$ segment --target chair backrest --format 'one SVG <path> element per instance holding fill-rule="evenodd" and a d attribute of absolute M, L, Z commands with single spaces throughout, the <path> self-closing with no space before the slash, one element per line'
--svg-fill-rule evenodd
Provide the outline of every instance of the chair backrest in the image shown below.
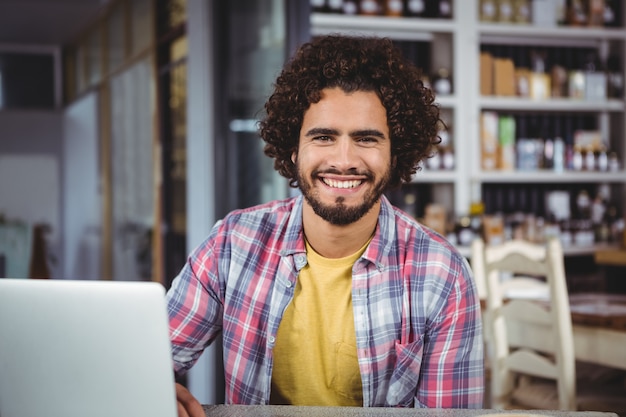
<path fill-rule="evenodd" d="M 491 391 L 493 408 L 506 408 L 518 387 L 521 375 L 531 376 L 555 380 L 558 390 L 559 408 L 565 410 L 576 410 L 576 381 L 571 317 L 564 268 L 563 251 L 559 239 L 551 239 L 544 245 L 518 240 L 508 241 L 498 245 L 485 245 L 484 241 L 477 239 L 472 244 L 472 266 L 477 284 L 483 282 L 486 293 L 484 317 L 486 339 L 488 346 L 492 382 Z M 515 299 L 505 300 L 499 274 L 504 272 L 525 276 L 544 277 L 549 287 L 549 300 Z M 551 351 L 537 351 L 538 347 L 546 344 L 537 338 L 550 338 Z M 515 347 L 510 342 L 511 338 L 515 340 Z"/>

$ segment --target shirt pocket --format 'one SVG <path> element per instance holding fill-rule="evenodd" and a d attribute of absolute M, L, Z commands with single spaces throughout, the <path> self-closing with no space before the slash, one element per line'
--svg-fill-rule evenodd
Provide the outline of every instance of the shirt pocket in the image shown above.
<path fill-rule="evenodd" d="M 340 404 L 343 404 L 346 400 L 350 403 L 356 402 L 362 404 L 362 385 L 356 350 L 356 347 L 342 342 L 338 342 L 335 347 L 336 351 L 335 362 L 335 372 L 331 381 L 331 387 L 337 397 Z"/>
<path fill-rule="evenodd" d="M 423 340 L 421 339 L 408 344 L 395 343 L 396 362 L 392 373 L 386 398 L 386 402 L 385 406 L 394 407 L 411 407 L 413 404 L 420 376 L 420 372 L 423 353 Z"/>

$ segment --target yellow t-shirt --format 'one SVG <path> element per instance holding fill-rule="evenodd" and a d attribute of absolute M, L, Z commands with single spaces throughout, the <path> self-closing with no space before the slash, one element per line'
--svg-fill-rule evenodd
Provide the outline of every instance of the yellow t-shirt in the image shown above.
<path fill-rule="evenodd" d="M 352 266 L 365 250 L 369 241 L 353 255 L 343 258 L 331 259 L 320 256 L 307 244 L 307 255 L 308 263 L 300 272 L 292 302 L 286 309 L 278 330 L 274 350 L 274 360 L 270 404 L 341 406 L 362 406 L 363 402 L 361 377 L 358 363 L 351 293 L 352 285 Z"/>

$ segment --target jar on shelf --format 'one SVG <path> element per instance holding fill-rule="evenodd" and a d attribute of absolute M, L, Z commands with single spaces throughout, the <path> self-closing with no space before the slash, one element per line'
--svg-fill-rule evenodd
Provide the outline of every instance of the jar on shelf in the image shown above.
<path fill-rule="evenodd" d="M 452 94 L 452 81 L 450 71 L 447 67 L 440 67 L 432 79 L 432 87 L 436 94 L 441 95 L 448 95 Z"/>
<path fill-rule="evenodd" d="M 343 0 L 343 14 L 346 15 L 352 16 L 353 15 L 357 15 L 359 11 L 358 5 L 358 1 L 356 0 Z"/>
<path fill-rule="evenodd" d="M 429 16 L 434 18 L 445 19 L 451 19 L 453 16 L 453 11 L 452 0 L 438 0 L 436 1 L 430 1 L 433 5 L 433 9 Z"/>
<path fill-rule="evenodd" d="M 399 17 L 403 16 L 404 12 L 404 4 L 403 0 L 385 0 L 384 5 L 384 15 L 392 17 Z"/>
<path fill-rule="evenodd" d="M 497 19 L 497 14 L 498 6 L 496 0 L 480 0 L 479 9 L 480 20 L 484 22 L 495 22 Z"/>
<path fill-rule="evenodd" d="M 514 18 L 514 13 L 513 0 L 499 0 L 497 3 L 497 21 L 501 23 L 512 23 Z"/>
<path fill-rule="evenodd" d="M 407 0 L 405 7 L 405 12 L 408 17 L 426 17 L 426 0 Z"/>
<path fill-rule="evenodd" d="M 512 21 L 518 24 L 529 24 L 531 20 L 530 0 L 513 0 L 512 4 L 513 10 L 513 16 Z"/>
<path fill-rule="evenodd" d="M 376 0 L 361 0 L 359 4 L 359 12 L 361 15 L 374 16 L 382 14 L 382 5 Z"/>

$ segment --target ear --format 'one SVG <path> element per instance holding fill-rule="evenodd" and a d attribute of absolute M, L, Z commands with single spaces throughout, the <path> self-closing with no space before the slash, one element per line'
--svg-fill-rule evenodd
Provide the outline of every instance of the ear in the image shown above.
<path fill-rule="evenodd" d="M 294 165 L 296 164 L 297 155 L 295 151 L 294 151 L 291 156 L 291 160 Z"/>

